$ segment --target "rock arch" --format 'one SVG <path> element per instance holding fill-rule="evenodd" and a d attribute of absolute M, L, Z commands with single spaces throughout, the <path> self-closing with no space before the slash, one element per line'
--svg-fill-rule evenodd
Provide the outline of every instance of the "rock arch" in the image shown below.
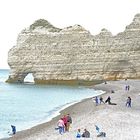
<path fill-rule="evenodd" d="M 33 73 L 29 73 L 25 76 L 24 81 L 24 83 L 34 83 L 35 81 L 34 80 Z"/>
<path fill-rule="evenodd" d="M 32 74 L 33 80 L 34 83 L 34 73 L 32 72 L 18 72 L 20 73 L 16 73 L 15 75 L 9 75 L 9 77 L 7 81 L 5 82 L 14 83 L 23 83 L 26 81 L 24 81 L 27 76 L 31 74 Z"/>

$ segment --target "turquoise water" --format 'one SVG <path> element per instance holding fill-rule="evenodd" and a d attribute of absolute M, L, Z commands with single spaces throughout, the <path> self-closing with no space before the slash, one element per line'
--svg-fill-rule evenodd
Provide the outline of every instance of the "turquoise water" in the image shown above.
<path fill-rule="evenodd" d="M 98 95 L 102 93 L 102 91 L 96 91 L 93 89 L 91 89 L 83 87 L 74 86 L 74 87 L 70 86 L 42 85 L 26 84 L 10 84 L 3 82 L 7 79 L 9 72 L 8 70 L 0 70 L 0 138 L 7 137 L 9 132 L 11 131 L 10 125 L 12 124 L 16 126 L 18 131 L 26 129 L 41 123 L 49 120 L 53 117 L 59 114 L 59 111 L 63 108 L 70 105 L 71 104 L 78 102 L 83 99 L 86 98 Z M 29 76 L 26 80 L 28 81 L 32 81 L 32 76 Z"/>

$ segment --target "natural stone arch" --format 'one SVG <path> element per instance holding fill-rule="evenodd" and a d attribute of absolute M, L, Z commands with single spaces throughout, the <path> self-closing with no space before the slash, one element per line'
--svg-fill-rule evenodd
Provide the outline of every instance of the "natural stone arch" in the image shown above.
<path fill-rule="evenodd" d="M 24 79 L 24 83 L 34 83 L 35 82 L 34 79 L 33 73 L 29 72 L 25 77 Z"/>
<path fill-rule="evenodd" d="M 17 42 L 16 46 L 9 50 L 8 55 L 8 63 L 10 67 L 11 71 L 7 82 L 14 83 L 18 82 L 22 83 L 28 72 L 33 72 L 34 80 L 36 84 L 54 84 L 71 83 L 71 81 L 77 81 L 81 80 L 85 81 L 100 80 L 98 79 L 108 80 L 128 78 L 130 79 L 135 78 L 137 79 L 140 78 L 140 18 L 140 14 L 136 14 L 132 23 L 126 27 L 125 31 L 113 36 L 109 30 L 103 29 L 99 34 L 94 36 L 88 31 L 81 26 L 77 25 L 72 26 L 61 29 L 56 28 L 47 21 L 43 20 L 38 20 L 30 26 L 24 30 L 18 35 Z"/>
<path fill-rule="evenodd" d="M 17 72 L 13 75 L 9 75 L 9 77 L 7 81 L 5 82 L 14 83 L 24 83 L 24 80 L 28 74 L 32 74 L 33 78 L 33 82 L 34 80 L 34 73 L 32 72 Z"/>

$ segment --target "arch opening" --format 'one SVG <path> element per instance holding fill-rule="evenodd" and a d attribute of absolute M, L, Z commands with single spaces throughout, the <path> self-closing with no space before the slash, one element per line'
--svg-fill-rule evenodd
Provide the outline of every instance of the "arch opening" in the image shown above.
<path fill-rule="evenodd" d="M 25 76 L 24 81 L 24 83 L 34 83 L 34 80 L 33 73 L 29 73 Z"/>

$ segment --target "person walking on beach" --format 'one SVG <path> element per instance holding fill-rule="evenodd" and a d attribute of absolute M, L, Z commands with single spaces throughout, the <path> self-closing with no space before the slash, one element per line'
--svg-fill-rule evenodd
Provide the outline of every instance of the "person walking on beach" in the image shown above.
<path fill-rule="evenodd" d="M 131 99 L 132 98 L 128 97 L 129 98 L 128 107 L 131 107 Z"/>
<path fill-rule="evenodd" d="M 103 102 L 103 97 L 101 95 L 99 99 L 100 100 L 100 104 L 103 103 L 105 104 L 104 100 Z"/>
<path fill-rule="evenodd" d="M 127 88 L 128 92 L 130 90 L 130 86 L 128 84 Z"/>
<path fill-rule="evenodd" d="M 129 91 L 130 90 L 130 86 L 128 85 L 126 85 L 125 88 L 126 91 Z"/>
<path fill-rule="evenodd" d="M 62 117 L 57 123 L 58 128 L 59 130 L 59 134 L 63 135 L 61 134 L 64 133 L 64 126 L 65 128 L 64 122 Z"/>
<path fill-rule="evenodd" d="M 132 98 L 128 97 L 126 102 L 126 106 L 129 107 L 131 107 L 131 99 Z"/>
<path fill-rule="evenodd" d="M 97 95 L 95 98 L 96 107 L 98 104 L 99 104 Z"/>
<path fill-rule="evenodd" d="M 71 123 L 72 125 L 72 119 L 70 115 L 71 114 L 67 114 L 67 131 L 69 131 L 70 125 Z"/>
<path fill-rule="evenodd" d="M 68 131 L 67 130 L 67 116 L 65 114 L 62 119 L 63 119 L 64 124 L 65 128 L 64 126 L 64 132 Z"/>
<path fill-rule="evenodd" d="M 128 87 L 126 84 L 125 89 L 127 92 Z"/>
<path fill-rule="evenodd" d="M 108 101 L 108 104 L 111 104 L 111 99 L 109 95 L 107 99 L 105 102 L 106 104 Z"/>

